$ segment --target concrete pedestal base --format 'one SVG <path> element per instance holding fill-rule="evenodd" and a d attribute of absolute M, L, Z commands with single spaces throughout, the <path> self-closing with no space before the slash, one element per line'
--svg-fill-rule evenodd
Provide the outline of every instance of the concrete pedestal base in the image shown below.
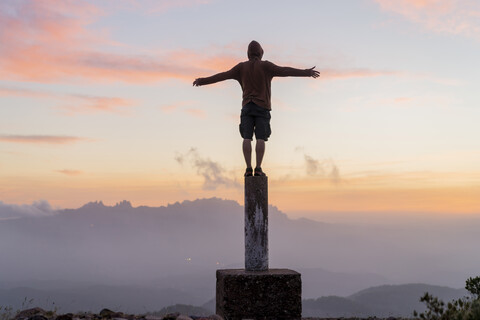
<path fill-rule="evenodd" d="M 230 320 L 253 319 L 301 319 L 301 277 L 300 273 L 287 269 L 272 269 L 264 271 L 246 271 L 243 269 L 225 269 L 223 270 L 217 270 L 216 297 L 216 313 L 226 319 Z"/>

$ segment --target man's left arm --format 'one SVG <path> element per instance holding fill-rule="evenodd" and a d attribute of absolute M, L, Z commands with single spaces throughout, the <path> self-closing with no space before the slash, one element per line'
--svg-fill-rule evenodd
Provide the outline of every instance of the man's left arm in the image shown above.
<path fill-rule="evenodd" d="M 289 67 L 284 67 L 278 66 L 272 63 L 271 62 L 272 74 L 273 76 L 286 77 L 290 76 L 303 77 L 311 77 L 316 78 L 320 76 L 320 72 L 316 70 L 315 71 L 315 66 L 311 68 L 307 69 L 300 69 Z"/>

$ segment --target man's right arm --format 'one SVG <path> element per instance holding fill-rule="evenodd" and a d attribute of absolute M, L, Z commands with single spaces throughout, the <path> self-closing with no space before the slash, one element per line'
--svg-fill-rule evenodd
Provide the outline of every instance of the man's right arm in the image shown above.
<path fill-rule="evenodd" d="M 199 86 L 211 84 L 222 81 L 230 79 L 234 79 L 238 80 L 239 78 L 239 68 L 240 64 L 239 64 L 227 71 L 219 73 L 209 77 L 202 78 L 198 78 L 193 82 L 193 86 Z"/>

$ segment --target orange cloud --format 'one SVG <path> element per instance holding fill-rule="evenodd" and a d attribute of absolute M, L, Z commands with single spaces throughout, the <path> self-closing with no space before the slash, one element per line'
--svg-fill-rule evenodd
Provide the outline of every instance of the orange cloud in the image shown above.
<path fill-rule="evenodd" d="M 54 144 L 58 145 L 71 144 L 81 141 L 84 141 L 88 139 L 78 137 L 66 136 L 60 136 L 38 135 L 0 135 L 0 142 L 20 143 L 33 144 Z"/>
<path fill-rule="evenodd" d="M 81 174 L 84 172 L 77 170 L 73 170 L 65 169 L 63 170 L 56 170 L 56 172 L 61 173 L 65 175 L 72 176 L 76 176 Z"/>
<path fill-rule="evenodd" d="M 480 3 L 475 0 L 465 0 L 461 1 L 449 0 L 375 0 L 380 6 L 382 10 L 396 13 L 417 24 L 430 31 L 438 33 L 447 34 L 461 35 L 474 38 L 480 40 L 480 20 L 478 19 L 480 15 Z"/>

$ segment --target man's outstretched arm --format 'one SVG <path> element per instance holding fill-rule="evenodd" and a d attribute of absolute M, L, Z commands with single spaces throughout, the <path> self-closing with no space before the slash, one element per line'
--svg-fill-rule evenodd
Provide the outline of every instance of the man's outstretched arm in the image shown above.
<path fill-rule="evenodd" d="M 311 77 L 316 78 L 320 76 L 320 72 L 316 70 L 315 71 L 315 66 L 311 68 L 307 69 L 300 69 L 289 67 L 284 67 L 278 66 L 272 63 L 272 72 L 273 76 L 287 77 L 288 76 L 309 77 Z"/>
<path fill-rule="evenodd" d="M 219 73 L 209 77 L 203 78 L 198 78 L 194 80 L 193 85 L 194 86 L 201 86 L 211 84 L 229 79 L 237 79 L 238 69 L 238 65 L 231 69 L 231 70 Z"/>

